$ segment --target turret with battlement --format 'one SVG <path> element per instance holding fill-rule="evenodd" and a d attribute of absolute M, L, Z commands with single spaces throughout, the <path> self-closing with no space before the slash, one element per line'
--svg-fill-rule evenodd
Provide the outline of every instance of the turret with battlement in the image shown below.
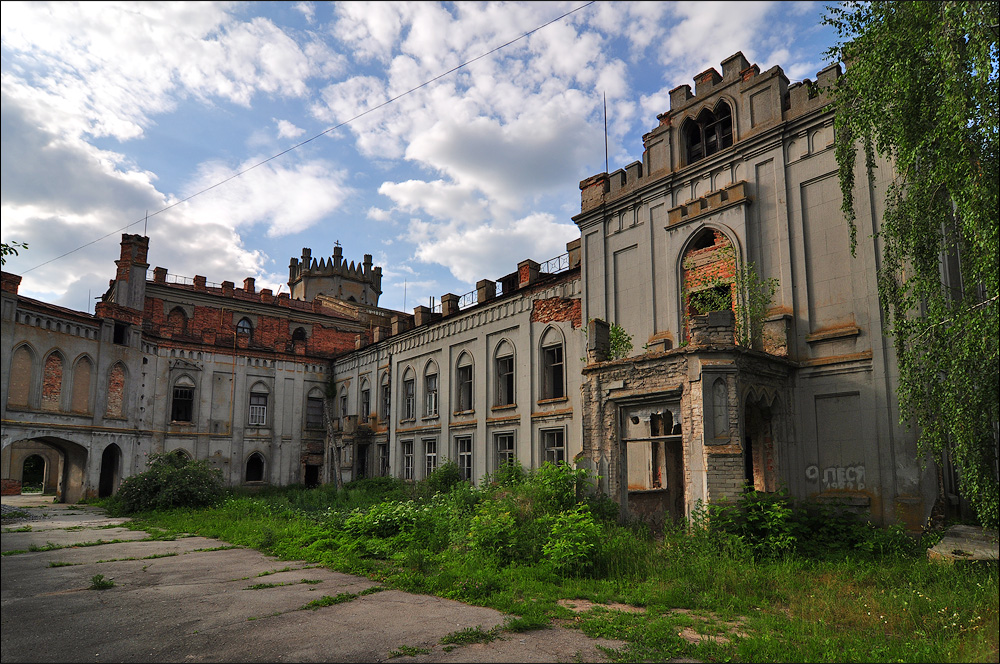
<path fill-rule="evenodd" d="M 365 254 L 363 263 L 344 263 L 341 246 L 337 245 L 331 258 L 312 259 L 310 248 L 303 248 L 301 259 L 292 258 L 289 265 L 289 278 L 288 282 L 292 299 L 311 301 L 319 294 L 345 301 L 377 306 L 381 290 L 382 268 L 372 266 L 372 255 Z"/>

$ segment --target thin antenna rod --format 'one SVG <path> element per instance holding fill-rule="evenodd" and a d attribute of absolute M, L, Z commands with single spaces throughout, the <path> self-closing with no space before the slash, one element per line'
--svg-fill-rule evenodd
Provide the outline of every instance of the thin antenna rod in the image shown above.
<path fill-rule="evenodd" d="M 406 281 L 404 278 L 404 289 L 403 308 L 404 313 L 406 309 Z"/>
<path fill-rule="evenodd" d="M 605 154 L 606 168 L 605 173 L 607 173 L 609 169 L 608 152 L 608 142 L 607 119 L 607 111 L 606 96 L 606 92 L 604 92 L 604 127 L 605 149 Z"/>
<path fill-rule="evenodd" d="M 147 208 L 144 223 L 144 236 L 148 237 L 147 226 L 148 228 L 148 210 Z"/>

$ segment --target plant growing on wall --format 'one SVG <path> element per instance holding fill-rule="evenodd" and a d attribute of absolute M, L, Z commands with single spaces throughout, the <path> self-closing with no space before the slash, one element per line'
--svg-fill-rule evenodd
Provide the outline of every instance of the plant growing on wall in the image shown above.
<path fill-rule="evenodd" d="M 633 349 L 632 335 L 628 334 L 625 329 L 616 323 L 611 323 L 609 330 L 609 360 L 623 359 L 630 356 Z"/>
<path fill-rule="evenodd" d="M 735 278 L 738 297 L 734 310 L 735 311 L 737 343 L 748 348 L 760 348 L 762 344 L 763 327 L 766 316 L 779 282 L 776 278 L 760 279 L 754 262 L 746 262 L 737 268 Z"/>
<path fill-rule="evenodd" d="M 880 302 L 898 359 L 900 418 L 919 425 L 919 453 L 941 459 L 946 455 L 957 467 L 960 486 L 984 525 L 995 527 L 1000 519 L 1000 489 L 997 472 L 997 423 L 1000 416 L 998 357 L 1000 282 L 997 211 L 1000 194 L 1000 89 L 997 2 L 850 2 L 830 7 L 825 22 L 838 30 L 838 43 L 826 55 L 845 62 L 845 71 L 832 89 L 835 110 L 836 150 L 845 216 L 850 226 L 852 251 L 856 248 L 857 230 L 871 221 L 855 215 L 855 174 L 873 180 L 879 155 L 892 164 L 883 217 L 870 229 L 878 241 L 868 245 L 881 253 L 877 276 Z M 861 181 L 858 190 L 868 195 L 869 182 Z M 950 277 L 947 287 L 942 282 L 942 265 Z M 864 165 L 856 168 L 859 149 Z"/>

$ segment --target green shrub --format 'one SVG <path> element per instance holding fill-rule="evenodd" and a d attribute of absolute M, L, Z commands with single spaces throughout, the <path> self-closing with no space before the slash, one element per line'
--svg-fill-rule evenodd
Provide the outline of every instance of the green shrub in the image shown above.
<path fill-rule="evenodd" d="M 373 505 L 366 510 L 358 509 L 353 510 L 344 521 L 343 526 L 345 531 L 355 536 L 376 537 L 391 537 L 401 533 L 413 531 L 419 525 L 428 526 L 428 516 L 425 509 L 413 501 L 393 501 Z"/>
<path fill-rule="evenodd" d="M 600 543 L 601 529 L 585 506 L 578 506 L 549 518 L 550 530 L 548 538 L 542 548 L 542 552 L 546 559 L 550 561 L 558 572 L 577 577 L 593 568 L 595 553 Z"/>
<path fill-rule="evenodd" d="M 436 468 L 422 481 L 426 486 L 430 495 L 437 493 L 446 493 L 462 481 L 461 472 L 456 462 L 450 460 L 446 460 Z"/>
<path fill-rule="evenodd" d="M 206 461 L 194 461 L 173 453 L 150 454 L 147 470 L 124 479 L 113 499 L 108 504 L 108 511 L 115 515 L 125 515 L 154 510 L 177 508 L 199 508 L 216 504 L 224 494 L 222 471 L 209 466 Z"/>

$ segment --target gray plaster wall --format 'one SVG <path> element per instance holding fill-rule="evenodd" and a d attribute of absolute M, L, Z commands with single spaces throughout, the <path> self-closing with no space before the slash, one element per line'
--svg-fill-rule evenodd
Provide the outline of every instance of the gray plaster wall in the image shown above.
<path fill-rule="evenodd" d="M 570 320 L 532 321 L 533 303 L 553 298 L 574 299 L 581 298 L 581 280 L 575 276 L 531 291 L 529 297 L 519 293 L 487 302 L 399 334 L 337 359 L 334 377 L 338 395 L 346 387 L 349 401 L 347 417 L 357 416 L 360 403 L 360 384 L 366 379 L 371 386 L 379 385 L 387 372 L 392 389 L 390 413 L 384 419 L 381 410 L 375 428 L 389 442 L 391 475 L 403 476 L 402 441 L 413 441 L 416 481 L 425 476 L 422 452 L 425 441 L 435 442 L 439 465 L 446 459 L 458 461 L 456 437 L 472 436 L 474 482 L 497 469 L 493 436 L 502 433 L 514 434 L 516 458 L 526 467 L 537 467 L 544 459 L 540 433 L 547 428 L 564 430 L 565 458 L 569 463 L 583 449 L 580 424 L 581 384 L 580 368 L 585 351 L 584 332 Z M 550 330 L 563 340 L 565 399 L 541 400 L 541 340 Z M 499 344 L 509 344 L 515 353 L 515 405 L 497 407 L 495 359 Z M 456 370 L 463 353 L 471 358 L 473 369 L 473 410 L 458 412 Z M 426 415 L 424 380 L 429 368 L 438 375 L 438 415 Z M 416 417 L 412 420 L 403 420 L 403 379 L 410 371 L 415 383 Z"/>

